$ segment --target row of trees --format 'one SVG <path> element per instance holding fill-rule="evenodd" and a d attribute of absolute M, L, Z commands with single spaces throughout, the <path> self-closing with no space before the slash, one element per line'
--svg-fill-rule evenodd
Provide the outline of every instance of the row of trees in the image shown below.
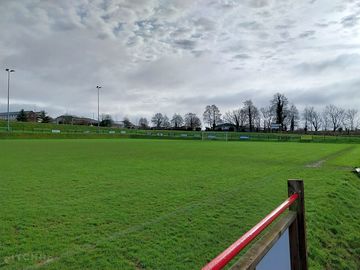
<path fill-rule="evenodd" d="M 322 111 L 318 111 L 313 107 L 306 107 L 301 114 L 294 104 L 290 104 L 288 100 L 284 94 L 276 93 L 270 102 L 269 106 L 258 109 L 251 100 L 246 100 L 241 107 L 235 110 L 226 112 L 223 118 L 220 112 L 216 105 L 210 105 L 206 106 L 204 114 L 204 122 L 213 129 L 220 124 L 225 122 L 233 124 L 236 128 L 236 130 L 240 130 L 246 128 L 250 131 L 257 130 L 269 130 L 275 127 L 282 131 L 287 130 L 294 131 L 298 129 L 305 131 L 314 131 L 325 130 L 340 131 L 342 130 L 353 131 L 357 129 L 359 125 L 358 112 L 356 109 L 345 109 L 332 105 L 327 105 Z"/>
<path fill-rule="evenodd" d="M 157 129 L 179 129 L 196 130 L 200 130 L 201 128 L 201 121 L 199 117 L 194 113 L 189 113 L 185 114 L 184 117 L 179 114 L 175 113 L 171 119 L 161 113 L 156 113 L 151 119 L 152 126 Z M 149 128 L 149 124 L 147 119 L 145 118 L 140 118 L 139 121 L 139 127 L 144 129 Z M 125 126 L 125 122 L 124 120 L 124 124 Z"/>
<path fill-rule="evenodd" d="M 31 111 L 26 111 L 23 109 L 18 113 L 17 118 L 16 116 L 17 121 L 24 122 L 34 122 L 49 123 L 53 120 L 52 119 L 50 116 L 49 117 L 45 111 L 41 111 L 38 113 Z"/>
<path fill-rule="evenodd" d="M 334 105 L 329 105 L 321 112 L 319 112 L 314 109 L 314 107 L 306 107 L 302 115 L 304 123 L 304 130 L 316 131 L 323 130 L 330 130 L 335 131 L 340 130 L 355 131 L 359 126 L 358 111 L 355 109 L 346 109 L 340 108 Z"/>
<path fill-rule="evenodd" d="M 293 132 L 297 130 L 304 132 L 312 131 L 316 132 L 321 130 L 328 131 L 354 131 L 358 129 L 360 123 L 357 110 L 340 108 L 334 105 L 327 105 L 321 112 L 312 107 L 305 107 L 301 113 L 298 110 L 294 104 L 290 103 L 285 95 L 277 92 L 270 101 L 269 105 L 261 108 L 256 107 L 252 100 L 245 100 L 239 108 L 225 112 L 223 116 L 219 109 L 215 104 L 206 106 L 202 118 L 207 129 L 214 130 L 223 130 L 226 125 L 229 130 L 244 131 L 269 131 L 274 129 L 284 131 L 288 130 Z M 195 113 L 189 112 L 183 116 L 177 113 L 174 114 L 171 119 L 167 115 L 160 113 L 154 114 L 150 121 L 143 117 L 139 119 L 137 126 L 130 122 L 129 118 L 124 118 L 123 122 L 124 128 L 136 128 L 147 129 L 151 127 L 155 129 L 172 129 L 201 130 L 202 123 L 200 118 Z M 43 111 L 38 113 L 21 110 L 17 117 L 17 121 L 33 121 L 47 123 L 53 120 Z M 112 127 L 114 123 L 110 115 L 103 115 L 99 126 Z"/>
<path fill-rule="evenodd" d="M 225 112 L 223 116 L 216 105 L 207 105 L 203 114 L 203 120 L 208 129 L 215 130 L 220 129 L 222 124 L 232 125 L 234 130 L 239 131 L 257 131 L 261 130 L 268 131 L 275 129 L 283 131 L 292 131 L 299 130 L 304 132 L 313 131 L 317 132 L 321 130 L 328 131 L 354 131 L 359 127 L 358 111 L 354 109 L 345 109 L 332 105 L 327 105 L 322 111 L 318 111 L 313 107 L 307 107 L 300 113 L 294 104 L 290 103 L 285 95 L 280 93 L 276 93 L 271 100 L 269 105 L 258 109 L 250 99 L 243 102 L 242 106 L 237 109 Z M 201 119 L 194 113 L 188 113 L 183 117 L 179 114 L 174 114 L 171 120 L 165 115 L 161 113 L 156 113 L 151 119 L 152 127 L 158 129 L 189 129 L 193 130 L 201 128 Z M 146 118 L 139 119 L 139 127 L 144 129 L 149 128 L 149 124 Z"/>
<path fill-rule="evenodd" d="M 342 130 L 353 131 L 357 129 L 359 125 L 358 112 L 356 109 L 346 109 L 340 108 L 334 105 L 327 105 L 322 111 L 318 111 L 313 107 L 306 107 L 301 114 L 293 103 L 291 105 L 285 95 L 277 93 L 270 102 L 269 106 L 258 109 L 251 100 L 246 100 L 241 108 L 226 113 L 222 118 L 219 110 L 216 105 L 210 105 L 206 107 L 204 114 L 204 121 L 214 129 L 220 124 L 224 122 L 231 123 L 239 130 L 246 128 L 251 131 L 255 130 L 269 130 L 273 127 L 279 128 L 279 130 L 287 130 L 294 131 L 298 129 L 305 131 L 314 131 L 325 130 L 340 131 Z"/>
<path fill-rule="evenodd" d="M 294 104 L 289 105 L 288 99 L 282 94 L 276 93 L 271 101 L 269 106 L 258 109 L 251 100 L 246 100 L 240 108 L 226 112 L 222 118 L 220 111 L 216 105 L 210 105 L 206 106 L 205 111 L 203 115 L 204 121 L 211 129 L 215 130 L 217 126 L 223 123 L 229 123 L 235 126 L 236 131 L 247 129 L 251 131 L 263 129 L 264 130 L 270 130 L 275 123 L 279 130 L 288 130 L 294 131 L 298 125 L 299 117 L 299 113 Z"/>

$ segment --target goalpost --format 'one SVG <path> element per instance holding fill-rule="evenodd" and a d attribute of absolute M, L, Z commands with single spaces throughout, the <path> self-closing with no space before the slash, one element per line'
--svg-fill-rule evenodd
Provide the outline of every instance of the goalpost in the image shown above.
<path fill-rule="evenodd" d="M 206 140 L 215 140 L 228 141 L 229 135 L 228 137 L 228 132 L 206 132 L 202 131 L 202 135 L 201 137 L 203 141 Z"/>

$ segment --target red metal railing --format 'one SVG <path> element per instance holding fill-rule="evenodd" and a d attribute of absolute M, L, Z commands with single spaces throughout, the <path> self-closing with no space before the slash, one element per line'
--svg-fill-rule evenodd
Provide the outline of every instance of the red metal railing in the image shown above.
<path fill-rule="evenodd" d="M 256 237 L 291 205 L 299 198 L 299 194 L 295 193 L 269 214 L 262 220 L 229 247 L 215 258 L 212 261 L 202 268 L 202 270 L 217 270 L 221 269 L 228 263 L 241 251 Z"/>

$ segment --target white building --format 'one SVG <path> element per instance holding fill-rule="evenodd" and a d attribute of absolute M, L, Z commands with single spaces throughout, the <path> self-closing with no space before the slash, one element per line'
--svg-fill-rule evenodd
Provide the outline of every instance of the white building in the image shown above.
<path fill-rule="evenodd" d="M 10 120 L 16 120 L 16 118 L 19 113 L 20 112 L 9 112 L 9 116 Z M 0 120 L 7 120 L 8 115 L 7 112 L 1 112 L 0 115 Z"/>

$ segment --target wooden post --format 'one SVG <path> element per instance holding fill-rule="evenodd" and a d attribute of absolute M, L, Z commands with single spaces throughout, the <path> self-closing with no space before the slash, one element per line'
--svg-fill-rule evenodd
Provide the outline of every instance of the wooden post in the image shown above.
<path fill-rule="evenodd" d="M 308 270 L 307 261 L 307 251 L 306 238 L 305 217 L 304 194 L 304 188 L 303 181 L 295 179 L 296 180 L 288 179 L 288 195 L 290 196 L 295 193 L 299 193 L 299 197 L 295 204 L 290 206 L 290 210 L 297 212 L 296 220 L 290 225 L 289 230 L 290 253 L 291 265 L 291 270 Z"/>

